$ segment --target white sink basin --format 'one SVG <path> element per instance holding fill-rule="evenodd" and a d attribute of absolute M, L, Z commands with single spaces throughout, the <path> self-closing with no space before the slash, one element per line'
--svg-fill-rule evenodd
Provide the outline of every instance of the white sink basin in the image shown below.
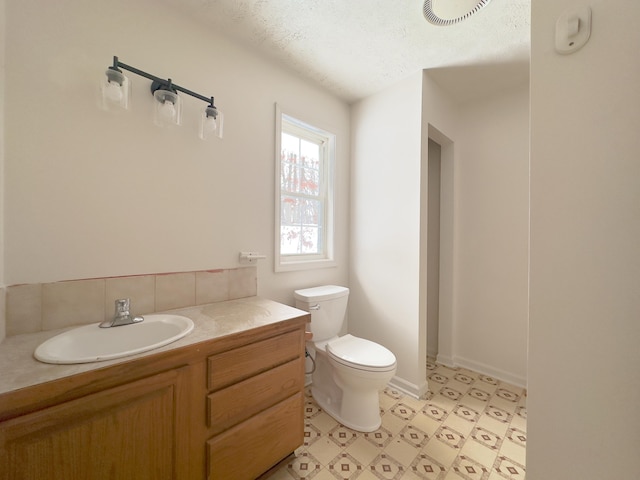
<path fill-rule="evenodd" d="M 38 346 L 34 353 L 36 359 L 45 363 L 66 364 L 87 363 L 108 360 L 136 354 L 158 348 L 180 339 L 190 333 L 194 327 L 192 320 L 186 317 L 169 314 L 144 315 L 144 322 L 108 328 L 100 328 L 98 323 L 88 325 L 69 330 L 49 339 Z"/>

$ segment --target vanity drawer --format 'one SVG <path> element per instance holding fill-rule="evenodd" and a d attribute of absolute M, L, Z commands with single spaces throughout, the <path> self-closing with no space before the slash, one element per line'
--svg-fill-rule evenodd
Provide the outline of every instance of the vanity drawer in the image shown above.
<path fill-rule="evenodd" d="M 210 433 L 217 434 L 245 420 L 302 390 L 304 381 L 304 364 L 301 356 L 296 359 L 226 388 L 217 391 L 208 395 L 207 400 L 208 409 L 207 424 L 211 429 Z"/>
<path fill-rule="evenodd" d="M 207 387 L 209 391 L 217 390 L 241 381 L 298 357 L 302 358 L 304 351 L 304 331 L 297 330 L 212 356 L 208 358 L 207 375 Z"/>
<path fill-rule="evenodd" d="M 303 443 L 303 393 L 299 392 L 293 396 L 221 434 L 207 441 L 207 470 L 210 480 L 250 480 L 254 479 L 291 453 Z"/>

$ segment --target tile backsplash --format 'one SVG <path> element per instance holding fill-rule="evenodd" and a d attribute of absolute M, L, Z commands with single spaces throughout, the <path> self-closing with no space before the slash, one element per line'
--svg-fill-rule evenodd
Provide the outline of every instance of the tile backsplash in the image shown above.
<path fill-rule="evenodd" d="M 56 329 L 70 326 L 100 322 L 114 315 L 115 300 L 121 298 L 131 298 L 131 314 L 139 315 L 179 308 L 253 296 L 257 295 L 257 267 L 243 267 L 242 268 L 156 274 L 76 280 L 37 284 L 14 285 L 6 288 L 5 320 L 7 336 Z"/>

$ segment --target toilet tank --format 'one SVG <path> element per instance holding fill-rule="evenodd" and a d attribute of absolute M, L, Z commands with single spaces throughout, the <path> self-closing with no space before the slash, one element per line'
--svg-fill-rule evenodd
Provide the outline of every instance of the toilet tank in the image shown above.
<path fill-rule="evenodd" d="M 296 303 L 295 307 L 311 313 L 311 319 L 310 328 L 313 335 L 313 341 L 316 342 L 327 340 L 338 335 L 341 330 L 345 318 L 348 299 L 349 289 L 346 287 L 331 285 L 321 286 L 293 291 Z"/>

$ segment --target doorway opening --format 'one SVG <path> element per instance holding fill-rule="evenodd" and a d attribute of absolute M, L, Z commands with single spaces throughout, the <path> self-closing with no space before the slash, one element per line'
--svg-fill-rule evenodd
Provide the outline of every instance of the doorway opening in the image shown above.
<path fill-rule="evenodd" d="M 426 193 L 422 197 L 426 205 L 422 206 L 426 214 L 426 231 L 423 238 L 422 253 L 426 259 L 426 273 L 424 277 L 427 291 L 423 294 L 426 301 L 426 356 L 446 366 L 453 366 L 453 314 L 454 236 L 454 141 L 429 124 L 426 170 L 427 178 L 423 180 L 422 189 L 426 189 Z"/>
<path fill-rule="evenodd" d="M 427 216 L 428 220 L 427 231 L 427 358 L 436 359 L 438 352 L 439 318 L 440 274 L 440 221 L 441 171 L 441 145 L 429 137 L 428 144 L 428 171 Z"/>

